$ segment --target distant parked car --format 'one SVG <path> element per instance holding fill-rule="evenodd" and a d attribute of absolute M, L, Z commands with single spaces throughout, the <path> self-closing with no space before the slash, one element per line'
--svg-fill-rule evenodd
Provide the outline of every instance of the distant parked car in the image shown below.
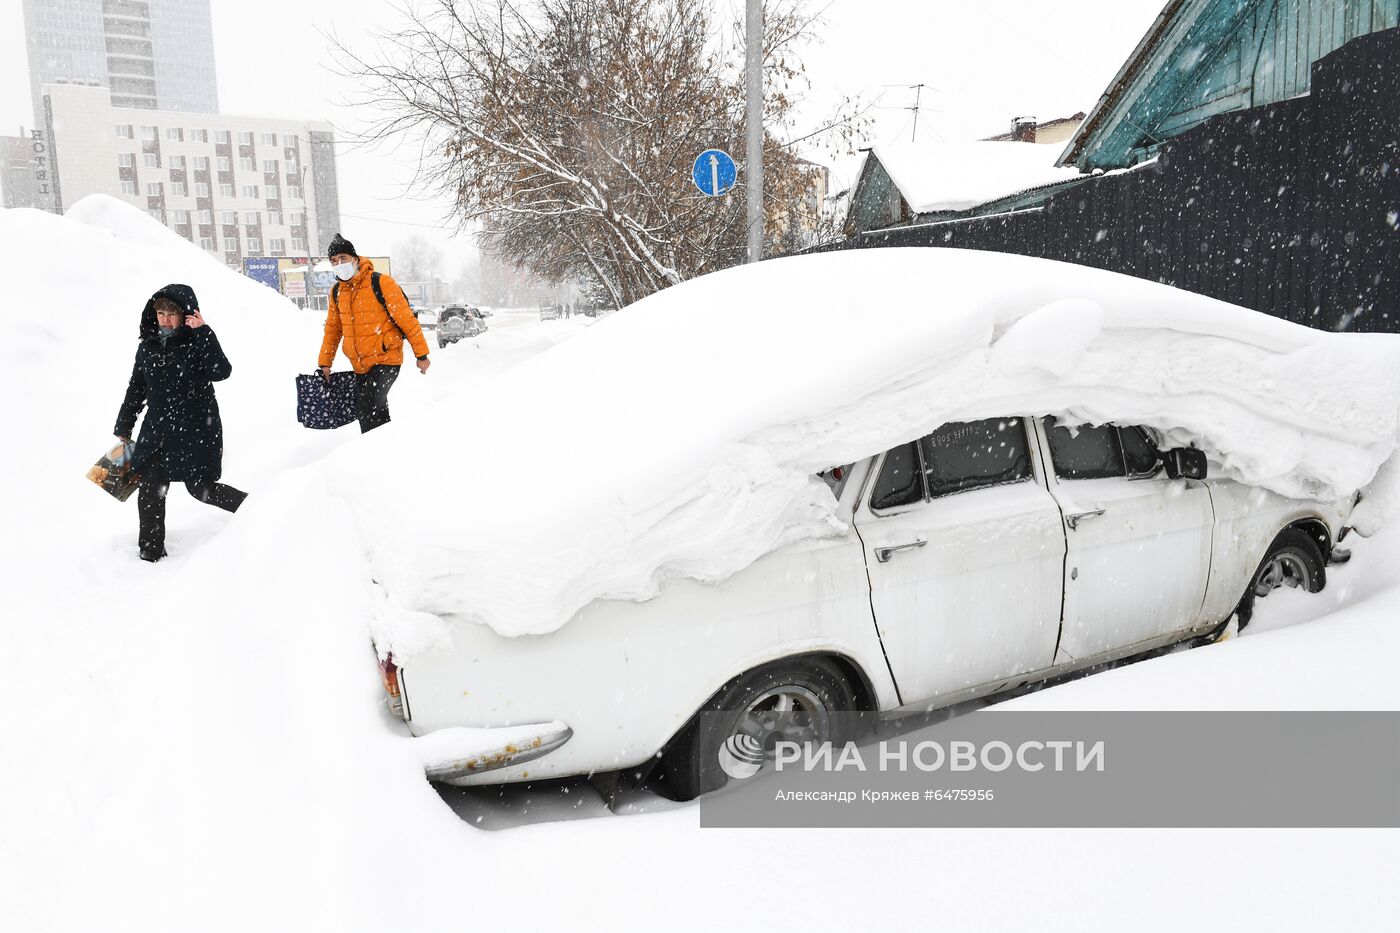
<path fill-rule="evenodd" d="M 540 321 L 551 320 L 556 320 L 563 317 L 563 310 L 561 306 L 557 305 L 545 305 L 540 308 Z"/>
<path fill-rule="evenodd" d="M 487 330 L 487 324 L 478 309 L 459 305 L 448 305 L 439 314 L 437 320 L 438 343 L 440 348 L 463 339 L 477 336 Z"/>
<path fill-rule="evenodd" d="M 436 329 L 438 320 L 438 312 L 430 309 L 415 309 L 415 315 L 420 325 L 423 330 L 431 330 Z"/>

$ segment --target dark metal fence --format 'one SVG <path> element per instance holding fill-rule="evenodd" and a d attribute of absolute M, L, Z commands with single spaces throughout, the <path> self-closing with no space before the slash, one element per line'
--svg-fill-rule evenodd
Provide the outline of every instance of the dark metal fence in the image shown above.
<path fill-rule="evenodd" d="M 1155 280 L 1323 329 L 1400 332 L 1400 29 L 1360 37 L 1314 64 L 1311 94 L 1290 101 L 1217 116 L 1167 143 L 1155 163 L 1127 173 L 1106 175 L 1053 196 L 1042 208 L 1002 215 L 892 229 L 855 237 L 827 249 L 904 246 L 953 247 L 1004 251 L 1078 263 Z"/>

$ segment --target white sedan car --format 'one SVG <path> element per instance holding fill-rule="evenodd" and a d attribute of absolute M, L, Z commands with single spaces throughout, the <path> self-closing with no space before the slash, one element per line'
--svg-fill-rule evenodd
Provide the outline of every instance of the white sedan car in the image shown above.
<path fill-rule="evenodd" d="M 688 798 L 725 782 L 717 766 L 720 744 L 744 731 L 762 745 L 762 710 L 805 712 L 820 726 L 832 710 L 909 711 L 952 705 L 1190 639 L 1217 636 L 1236 612 L 1245 623 L 1255 600 L 1282 586 L 1321 590 L 1328 562 L 1345 558 L 1335 544 L 1345 533 L 1353 501 L 1297 501 L 1227 479 L 1205 478 L 1206 457 L 1194 449 L 1159 450 L 1153 431 L 1118 425 L 1065 427 L 1048 418 L 1010 417 L 942 425 L 930 435 L 826 473 L 849 533 L 801 542 L 768 555 L 717 586 L 682 579 L 648 602 L 597 601 L 562 629 L 545 636 L 505 638 L 484 626 L 464 626 L 452 647 L 413 657 L 403 669 L 381 663 L 391 704 L 416 736 L 442 731 L 449 751 L 427 766 L 430 778 L 459 785 L 511 782 L 630 769 L 660 762 L 675 793 Z"/>

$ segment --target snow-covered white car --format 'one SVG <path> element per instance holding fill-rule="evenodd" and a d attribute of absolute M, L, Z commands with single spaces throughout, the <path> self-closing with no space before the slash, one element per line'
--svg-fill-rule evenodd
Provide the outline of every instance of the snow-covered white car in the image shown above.
<path fill-rule="evenodd" d="M 393 706 L 416 735 L 471 726 L 462 754 L 446 754 L 427 767 L 430 778 L 461 785 L 531 780 L 629 769 L 660 761 L 675 793 L 687 798 L 725 782 L 717 764 L 720 744 L 741 731 L 764 743 L 762 711 L 802 711 L 820 728 L 831 710 L 910 711 L 950 705 L 1184 641 L 1217 636 L 1236 612 L 1246 621 L 1255 599 L 1283 586 L 1320 590 L 1354 501 L 1302 501 L 1206 473 L 1206 455 L 1192 448 L 1160 449 L 1155 431 L 1130 425 L 1073 426 L 1007 411 L 1004 417 L 943 425 L 926 436 L 825 473 L 848 533 L 787 544 L 717 585 L 679 579 L 647 601 L 597 600 L 562 629 L 543 636 L 505 638 L 483 625 L 463 626 L 452 645 L 413 656 L 401 669 L 388 660 L 380 664 Z"/>

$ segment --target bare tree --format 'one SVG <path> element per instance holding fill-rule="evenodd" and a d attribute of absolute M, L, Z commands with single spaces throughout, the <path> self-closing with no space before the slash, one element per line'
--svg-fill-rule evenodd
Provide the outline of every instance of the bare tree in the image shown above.
<path fill-rule="evenodd" d="M 425 237 L 419 234 L 412 234 L 397 243 L 392 258 L 397 279 L 408 282 L 430 282 L 436 280 L 440 270 L 442 257 L 441 250 Z"/>
<path fill-rule="evenodd" d="M 408 11 L 405 27 L 379 36 L 379 51 L 370 59 L 341 48 L 380 116 L 367 135 L 377 140 L 411 135 L 423 144 L 422 180 L 453 197 L 460 224 L 478 226 L 484 250 L 554 281 L 583 277 L 616 308 L 669 285 L 741 261 L 745 245 L 742 186 L 726 197 L 707 198 L 689 180 L 692 161 L 706 147 L 743 152 L 743 88 L 735 33 L 714 29 L 714 8 L 697 0 L 434 0 L 425 12 Z M 789 128 L 803 72 L 796 51 L 812 26 L 799 0 L 768 0 L 765 52 L 765 192 L 771 228 L 805 195 L 809 182 L 793 153 L 774 135 Z"/>

